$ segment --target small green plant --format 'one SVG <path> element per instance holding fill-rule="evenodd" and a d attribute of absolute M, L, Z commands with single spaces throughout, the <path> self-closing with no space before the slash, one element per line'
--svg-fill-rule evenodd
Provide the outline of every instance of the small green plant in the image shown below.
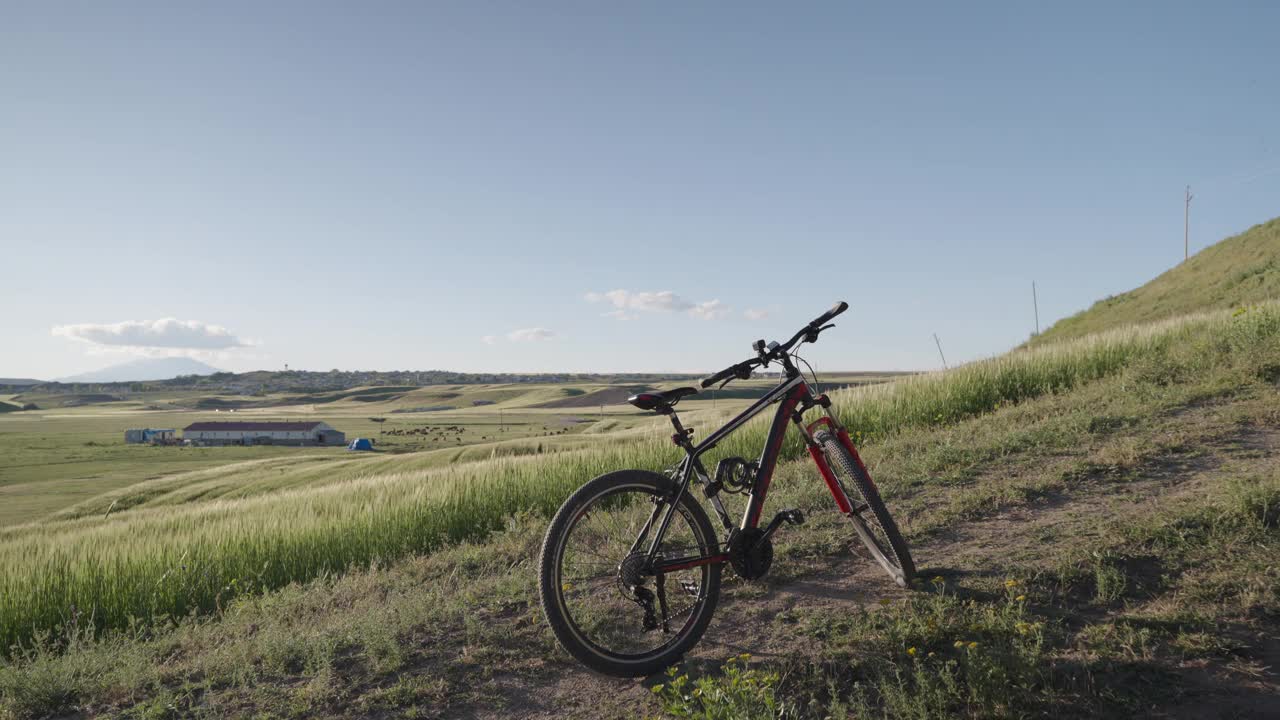
<path fill-rule="evenodd" d="M 718 676 L 704 676 L 692 681 L 688 674 L 679 674 L 675 667 L 669 668 L 667 674 L 669 680 L 652 688 L 665 712 L 672 717 L 705 720 L 774 720 L 799 716 L 796 709 L 778 700 L 775 694 L 780 675 L 749 667 L 750 654 L 727 658 Z"/>
<path fill-rule="evenodd" d="M 1093 552 L 1093 570 L 1095 589 L 1095 601 L 1101 604 L 1108 604 L 1119 600 L 1125 593 L 1128 586 L 1128 578 L 1124 570 L 1120 565 L 1121 559 L 1109 553 L 1101 552 Z"/>

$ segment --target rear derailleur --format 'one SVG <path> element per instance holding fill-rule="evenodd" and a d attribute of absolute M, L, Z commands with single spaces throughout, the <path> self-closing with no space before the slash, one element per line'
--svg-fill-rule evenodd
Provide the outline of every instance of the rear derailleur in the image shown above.
<path fill-rule="evenodd" d="M 667 618 L 668 614 L 665 587 L 665 578 L 663 574 L 652 575 L 655 579 L 656 593 L 644 585 L 646 578 L 651 576 L 645 571 L 646 555 L 638 552 L 628 556 L 619 567 L 619 585 L 623 596 L 639 605 L 643 611 L 642 630 L 647 632 L 662 628 L 665 634 L 670 632 Z"/>

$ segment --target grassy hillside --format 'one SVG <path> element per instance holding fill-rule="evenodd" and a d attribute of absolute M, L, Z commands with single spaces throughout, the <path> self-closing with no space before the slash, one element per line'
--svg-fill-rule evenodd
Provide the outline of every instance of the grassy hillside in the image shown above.
<path fill-rule="evenodd" d="M 168 497 L 173 502 L 146 504 L 165 492 L 166 480 L 119 495 L 120 510 L 76 518 L 0 529 L 0 647 L 30 640 L 38 631 L 54 630 L 66 622 L 66 607 L 83 608 L 96 629 L 112 629 L 213 611 L 241 593 L 267 591 L 296 582 L 482 538 L 524 510 L 548 516 L 573 489 L 604 471 L 625 467 L 662 469 L 674 460 L 661 426 L 655 425 L 630 437 L 601 436 L 602 443 L 545 455 L 508 456 L 436 467 L 410 456 L 380 460 L 376 470 L 362 460 L 321 486 L 283 482 L 272 493 L 225 493 L 218 478 Z M 949 424 L 1039 396 L 1062 392 L 1113 375 L 1134 363 L 1156 362 L 1190 342 L 1205 343 L 1203 362 L 1212 363 L 1231 348 L 1273 343 L 1280 334 L 1280 309 L 1270 306 L 1236 317 L 1228 313 L 1192 317 L 1145 328 L 1133 328 L 968 365 L 944 374 L 914 376 L 899 382 L 835 392 L 842 418 L 865 441 L 889 437 L 910 429 Z M 749 456 L 758 451 L 768 418 L 761 418 L 719 446 L 717 454 Z M 264 464 L 254 474 L 289 475 L 284 467 Z M 786 450 L 793 458 L 801 453 L 794 436 Z"/>
<path fill-rule="evenodd" d="M 313 396 L 283 395 L 251 398 L 170 391 L 136 393 L 99 403 L 82 402 L 84 395 L 50 394 L 12 399 L 0 396 L 0 403 L 36 402 L 40 410 L 0 413 L 0 527 L 37 520 L 131 486 L 181 475 L 196 480 L 191 471 L 227 467 L 219 492 L 233 492 L 232 483 L 255 484 L 260 488 L 307 483 L 308 479 L 344 477 L 342 469 L 354 458 L 343 449 L 270 446 L 234 447 L 158 447 L 124 444 L 123 431 L 139 427 L 180 428 L 201 420 L 324 420 L 353 437 L 374 437 L 380 456 L 421 453 L 431 456 L 412 468 L 501 455 L 529 454 L 560 447 L 589 430 L 606 424 L 613 430 L 648 421 L 630 406 L 608 407 L 603 419 L 599 408 L 542 410 L 527 407 L 559 396 L 565 386 L 524 384 L 502 386 L 474 385 L 394 389 L 389 395 L 380 389 L 362 389 Z M 271 460 L 272 479 L 250 471 L 258 460 Z M 412 412 L 415 407 L 442 405 L 448 410 Z M 71 407 L 62 404 L 75 397 Z"/>
<path fill-rule="evenodd" d="M 1089 309 L 1059 321 L 1033 340 L 1032 344 L 1084 335 L 1127 324 L 1148 322 L 1215 308 L 1232 308 L 1280 298 L 1280 217 L 1210 246 L 1141 287 L 1097 302 Z"/>
<path fill-rule="evenodd" d="M 627 457 L 600 457 L 594 449 L 396 473 L 392 466 L 306 494 L 287 491 L 239 500 L 189 501 L 173 515 L 157 506 L 0 535 L 3 618 L 66 619 L 55 634 L 0 662 L 0 716 L 494 717 L 920 718 L 1053 717 L 1267 717 L 1280 684 L 1274 659 L 1280 656 L 1280 477 L 1273 457 L 1280 448 L 1280 308 L 1270 305 L 1238 314 L 1223 312 L 1036 349 L 945 373 L 839 394 L 849 420 L 871 437 L 864 454 L 916 554 L 923 582 L 901 592 L 871 563 L 834 541 L 842 527 L 811 467 L 794 461 L 780 467 L 769 506 L 806 508 L 810 523 L 780 532 L 773 571 L 760 583 L 731 580 L 710 634 L 670 678 L 618 682 L 589 674 L 556 647 L 538 614 L 533 562 L 546 518 L 511 510 L 562 493 L 593 465 L 661 463 L 662 439 L 616 448 Z M 430 536 L 429 522 L 454 514 L 471 519 L 465 541 L 390 563 L 396 552 Z M 308 564 L 324 565 L 350 552 L 349 561 L 371 547 L 369 569 L 347 568 L 259 594 Z M 139 621 L 176 598 L 187 603 L 164 623 L 107 621 L 122 632 L 93 633 L 94 625 L 132 606 Z M 506 488 L 494 516 L 466 490 L 477 483 Z M 187 617 L 207 589 L 211 614 Z"/>

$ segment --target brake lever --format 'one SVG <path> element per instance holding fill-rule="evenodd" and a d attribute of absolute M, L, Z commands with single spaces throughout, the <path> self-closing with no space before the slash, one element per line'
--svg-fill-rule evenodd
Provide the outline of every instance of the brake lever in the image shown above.
<path fill-rule="evenodd" d="M 816 342 L 821 332 L 833 327 L 835 327 L 835 323 L 831 323 L 817 328 L 810 328 L 808 332 L 805 335 L 805 341 L 811 344 Z"/>

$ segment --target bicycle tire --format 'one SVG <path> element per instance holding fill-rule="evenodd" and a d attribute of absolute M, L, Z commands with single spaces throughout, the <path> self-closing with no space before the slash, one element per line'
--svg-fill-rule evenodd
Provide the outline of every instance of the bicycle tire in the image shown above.
<path fill-rule="evenodd" d="M 661 474 L 639 470 L 622 470 L 600 476 L 588 482 L 567 499 L 554 516 L 541 547 L 539 589 L 543 613 L 555 637 L 567 652 L 590 669 L 614 677 L 642 677 L 661 671 L 682 659 L 684 653 L 700 640 L 711 620 L 718 602 L 722 568 L 721 564 L 705 565 L 703 590 L 679 637 L 650 653 L 631 655 L 615 653 L 594 643 L 583 635 L 567 612 L 561 579 L 561 564 L 565 547 L 574 522 L 598 499 L 612 492 L 628 488 L 644 490 L 668 498 L 676 488 L 675 482 Z M 714 528 L 703 508 L 686 493 L 681 499 L 679 509 L 698 535 L 701 554 L 714 554 L 719 547 Z"/>
<path fill-rule="evenodd" d="M 873 557 L 901 587 L 909 586 L 915 575 L 914 563 L 907 545 L 874 484 L 862 465 L 853 458 L 846 447 L 830 432 L 821 432 L 814 439 L 822 447 L 828 459 L 837 463 L 853 482 L 854 489 L 862 498 L 862 503 L 840 484 L 853 508 L 864 505 L 883 532 L 889 547 L 882 547 L 860 513 L 854 511 L 848 515 L 854 524 L 856 534 Z"/>

